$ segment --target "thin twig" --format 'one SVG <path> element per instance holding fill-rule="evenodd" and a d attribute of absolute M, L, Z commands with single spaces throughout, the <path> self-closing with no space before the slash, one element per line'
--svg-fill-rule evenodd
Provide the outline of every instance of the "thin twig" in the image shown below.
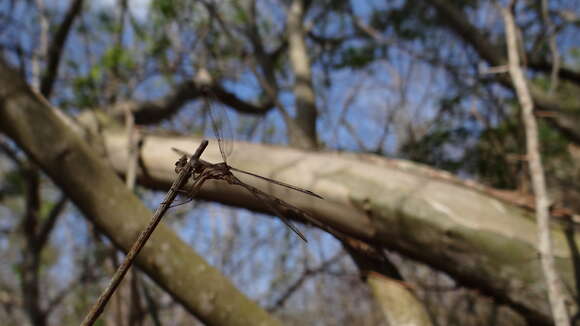
<path fill-rule="evenodd" d="M 545 180 L 544 171 L 541 160 L 539 139 L 537 123 L 533 113 L 534 105 L 520 62 L 516 39 L 517 31 L 512 11 L 515 3 L 513 1 L 508 8 L 501 8 L 505 24 L 509 63 L 509 70 L 516 93 L 522 109 L 522 118 L 525 126 L 528 160 L 536 204 L 536 214 L 538 229 L 538 247 L 547 288 L 549 300 L 555 325 L 559 326 L 570 325 L 570 320 L 566 306 L 561 282 L 557 273 L 552 248 L 549 222 L 549 203 Z"/>
<path fill-rule="evenodd" d="M 556 40 L 557 36 L 555 27 L 549 16 L 549 6 L 547 0 L 542 0 L 541 5 L 541 9 L 543 22 L 547 30 L 549 46 L 552 57 L 552 63 L 553 61 L 552 70 L 550 76 L 550 87 L 547 94 L 552 95 L 557 90 L 559 79 L 559 73 L 561 62 Z"/>
<path fill-rule="evenodd" d="M 340 259 L 344 257 L 345 253 L 344 251 L 341 251 L 329 259 L 321 263 L 318 267 L 314 268 L 307 268 L 297 280 L 284 291 L 284 292 L 276 301 L 272 306 L 267 308 L 267 311 L 273 312 L 281 308 L 292 295 L 311 277 L 315 276 L 326 271 L 329 267 Z"/>
<path fill-rule="evenodd" d="M 199 158 L 208 145 L 208 140 L 203 140 L 192 157 L 181 171 L 155 213 L 148 226 L 140 233 L 138 238 L 131 248 L 123 262 L 116 271 L 107 287 L 93 306 L 81 324 L 81 326 L 88 326 L 93 324 L 102 312 L 105 306 L 117 288 L 138 254 L 145 244 L 178 194 L 178 190 L 182 188 L 186 183 L 191 175 L 193 174 L 194 168 L 198 163 Z"/>
<path fill-rule="evenodd" d="M 40 227 L 38 232 L 36 241 L 38 246 L 43 247 L 46 243 L 59 217 L 66 207 L 66 203 L 68 202 L 68 198 L 65 194 L 61 194 L 60 198 L 46 216 L 45 221 Z"/>
<path fill-rule="evenodd" d="M 46 68 L 45 72 L 40 81 L 40 86 L 41 94 L 48 98 L 50 98 L 57 75 L 60 63 L 63 56 L 62 53 L 74 22 L 81 12 L 84 0 L 76 0 L 70 5 L 62 22 L 57 29 L 55 34 L 47 51 L 45 54 L 47 57 Z"/>

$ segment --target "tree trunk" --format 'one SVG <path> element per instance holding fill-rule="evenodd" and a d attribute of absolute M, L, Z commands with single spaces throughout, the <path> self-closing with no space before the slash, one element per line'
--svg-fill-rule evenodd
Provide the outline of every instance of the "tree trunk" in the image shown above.
<path fill-rule="evenodd" d="M 31 90 L 15 71 L 0 60 L 0 130 L 15 141 L 27 154 L 72 200 L 88 219 L 98 227 L 120 249 L 126 252 L 152 215 L 139 199 L 133 195 L 113 172 L 77 134 L 73 133 L 56 110 Z M 281 323 L 242 294 L 217 270 L 209 265 L 173 232 L 166 226 L 160 225 L 137 259 L 137 265 L 187 309 L 207 325 L 278 325 Z"/>

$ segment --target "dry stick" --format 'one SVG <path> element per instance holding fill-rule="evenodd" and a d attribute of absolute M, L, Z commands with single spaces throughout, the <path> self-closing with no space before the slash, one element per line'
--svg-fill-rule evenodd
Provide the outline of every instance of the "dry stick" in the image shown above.
<path fill-rule="evenodd" d="M 139 234 L 138 238 L 131 248 L 123 262 L 116 271 L 107 287 L 93 306 L 81 324 L 83 326 L 93 325 L 101 313 L 135 259 L 137 255 L 144 246 L 146 242 L 149 238 L 167 210 L 169 209 L 171 204 L 178 194 L 178 190 L 184 186 L 193 172 L 195 166 L 198 162 L 199 158 L 208 145 L 208 140 L 203 140 L 192 157 L 181 171 L 155 213 L 148 226 Z"/>
<path fill-rule="evenodd" d="M 544 276 L 546 280 L 547 290 L 555 325 L 560 326 L 569 325 L 570 321 L 560 280 L 556 270 L 551 241 L 549 221 L 549 203 L 546 188 L 544 173 L 540 155 L 538 130 L 537 123 L 533 114 L 533 103 L 519 60 L 516 41 L 516 27 L 512 13 L 509 8 L 501 8 L 502 13 L 505 23 L 509 63 L 509 70 L 522 110 L 523 121 L 525 126 L 528 160 L 536 202 L 536 213 L 538 228 L 538 248 L 541 260 Z"/>

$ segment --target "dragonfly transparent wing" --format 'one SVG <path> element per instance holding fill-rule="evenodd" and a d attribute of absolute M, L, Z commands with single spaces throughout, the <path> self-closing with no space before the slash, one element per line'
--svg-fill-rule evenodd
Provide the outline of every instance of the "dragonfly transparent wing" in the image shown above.
<path fill-rule="evenodd" d="M 209 116 L 213 132 L 217 140 L 221 155 L 225 163 L 227 159 L 231 154 L 233 150 L 233 130 L 226 111 L 224 107 L 215 101 L 215 95 L 207 88 L 202 91 L 204 92 L 206 109 Z"/>
<path fill-rule="evenodd" d="M 300 188 L 283 182 L 272 179 L 256 174 L 246 171 L 235 168 L 230 166 L 230 169 L 234 171 L 249 175 L 263 180 L 272 183 L 291 189 L 297 191 L 316 197 L 320 199 L 324 199 L 323 197 L 313 192 L 306 189 Z"/>
<path fill-rule="evenodd" d="M 304 242 L 308 242 L 306 238 L 303 233 L 294 226 L 281 210 L 282 207 L 286 209 L 294 212 L 302 216 L 307 221 L 313 219 L 301 210 L 289 204 L 258 189 L 250 185 L 246 184 L 242 182 L 232 175 L 232 183 L 236 184 L 243 187 L 250 192 L 257 198 L 263 202 L 272 212 L 277 215 L 284 224 L 301 238 Z"/>

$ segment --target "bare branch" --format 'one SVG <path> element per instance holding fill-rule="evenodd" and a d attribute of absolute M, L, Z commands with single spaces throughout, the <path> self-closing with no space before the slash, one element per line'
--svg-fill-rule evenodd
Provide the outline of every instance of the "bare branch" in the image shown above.
<path fill-rule="evenodd" d="M 520 64 L 516 38 L 517 32 L 513 16 L 510 10 L 506 8 L 501 8 L 505 24 L 509 63 L 509 70 L 522 110 L 522 118 L 525 126 L 528 160 L 536 202 L 536 210 L 538 233 L 538 248 L 546 281 L 553 317 L 556 325 L 563 326 L 571 324 L 565 304 L 565 299 L 559 277 L 557 273 L 553 253 L 549 222 L 549 201 L 546 186 L 543 166 L 541 160 L 539 139 L 537 123 L 533 114 L 534 104 L 529 90 L 526 84 L 526 80 Z"/>
<path fill-rule="evenodd" d="M 289 46 L 289 55 L 294 77 L 294 84 L 293 89 L 296 105 L 296 115 L 295 119 L 297 128 L 294 128 L 290 134 L 290 140 L 291 144 L 300 148 L 307 148 L 311 149 L 317 147 L 316 123 L 317 117 L 317 112 L 315 95 L 312 83 L 311 63 L 305 40 L 306 32 L 303 25 L 304 17 L 309 3 L 302 0 L 293 0 L 288 10 L 287 27 Z"/>
<path fill-rule="evenodd" d="M 45 245 L 51 232 L 56 224 L 57 219 L 61 214 L 66 206 L 68 199 L 63 193 L 60 198 L 56 204 L 51 210 L 48 215 L 45 222 L 44 222 L 39 231 L 37 237 L 37 241 L 41 249 Z"/>
<path fill-rule="evenodd" d="M 488 39 L 472 24 L 467 19 L 465 14 L 459 10 L 451 3 L 444 0 L 426 0 L 430 3 L 439 11 L 441 15 L 445 17 L 444 22 L 468 44 L 472 46 L 482 58 L 488 62 L 492 66 L 500 66 L 506 63 L 507 59 L 499 46 L 493 43 Z M 528 67 L 540 71 L 549 72 L 552 70 L 553 64 L 542 58 L 529 58 Z M 562 67 L 559 71 L 559 76 L 564 79 L 569 80 L 580 85 L 580 72 L 572 70 Z"/>
<path fill-rule="evenodd" d="M 204 85 L 199 85 L 193 81 L 186 81 L 175 87 L 175 89 L 167 95 L 160 99 L 151 101 L 125 101 L 115 104 L 112 110 L 119 117 L 124 116 L 127 110 L 133 113 L 136 124 L 154 124 L 169 118 L 178 112 L 186 103 L 211 93 L 212 98 L 241 113 L 250 114 L 261 115 L 266 113 L 273 108 L 272 104 L 267 102 L 255 105 L 239 98 L 234 94 L 228 91 L 218 84 Z"/>
<path fill-rule="evenodd" d="M 476 27 L 471 24 L 466 18 L 466 15 L 453 6 L 451 3 L 443 0 L 428 0 L 445 18 L 443 21 L 447 23 L 453 32 L 457 33 L 466 43 L 471 45 L 484 60 L 491 66 L 503 66 L 507 61 L 502 51 L 494 44 L 483 36 Z M 568 113 L 578 109 L 577 103 L 567 104 L 556 98 L 548 94 L 539 88 L 532 85 L 528 85 L 532 97 L 538 109 L 548 111 L 553 114 L 550 118 L 546 119 L 548 123 L 566 137 L 575 143 L 580 144 L 580 130 L 572 121 L 578 121 L 576 118 L 571 121 L 570 115 L 575 116 L 575 113 Z M 553 70 L 554 65 L 542 59 L 530 58 L 528 64 L 529 68 L 549 72 Z M 580 72 L 574 71 L 563 67 L 559 67 L 559 77 L 573 82 L 580 85 Z M 497 75 L 497 80 L 506 87 L 513 88 L 511 80 L 504 75 Z"/>
<path fill-rule="evenodd" d="M 93 325 L 104 309 L 107 303 L 116 290 L 135 259 L 148 240 L 177 195 L 179 189 L 183 187 L 193 173 L 194 168 L 197 163 L 199 158 L 207 146 L 209 141 L 204 140 L 179 174 L 146 228 L 140 234 L 128 253 L 125 259 L 113 276 L 109 284 L 86 316 L 81 325 Z"/>
<path fill-rule="evenodd" d="M 62 23 L 57 30 L 48 50 L 47 56 L 48 56 L 47 68 L 41 80 L 40 87 L 41 92 L 46 98 L 50 98 L 51 93 L 58 73 L 58 69 L 62 56 L 62 52 L 71 29 L 74 21 L 81 11 L 83 0 L 73 0 Z"/>
<path fill-rule="evenodd" d="M 285 303 L 308 279 L 326 271 L 331 265 L 335 263 L 340 259 L 344 257 L 344 251 L 340 251 L 335 255 L 327 260 L 321 263 L 318 267 L 312 268 L 306 268 L 300 277 L 284 291 L 284 293 L 277 299 L 273 305 L 267 308 L 267 311 L 275 311 L 281 308 Z"/>

